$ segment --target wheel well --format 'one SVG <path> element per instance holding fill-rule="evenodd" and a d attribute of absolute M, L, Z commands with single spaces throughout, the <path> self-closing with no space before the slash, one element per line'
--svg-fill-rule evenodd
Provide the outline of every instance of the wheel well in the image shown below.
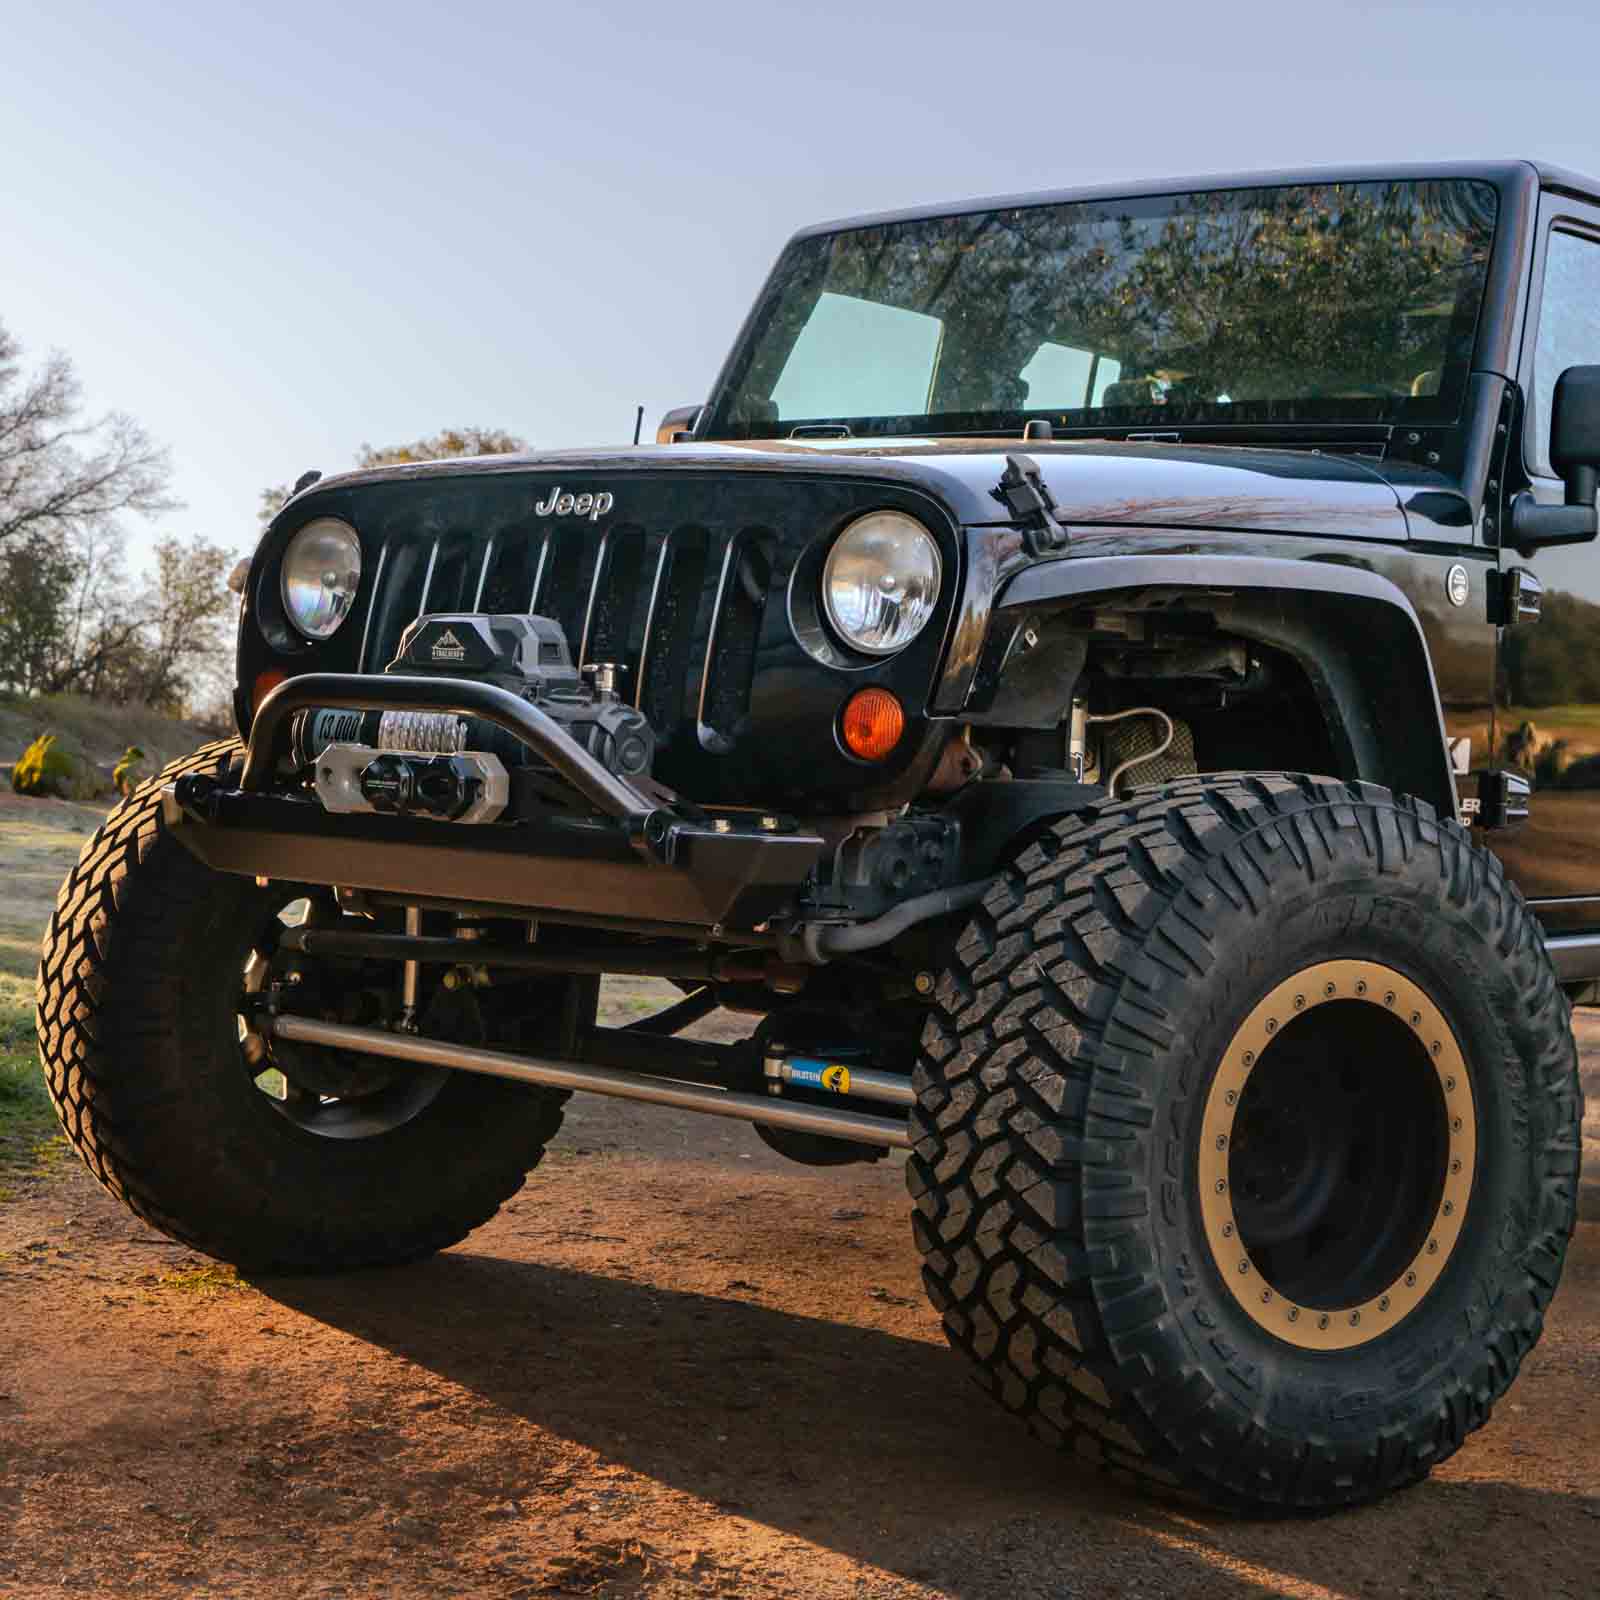
<path fill-rule="evenodd" d="M 1016 619 L 1019 630 L 1077 672 L 1056 677 L 1093 714 L 1151 706 L 1182 724 L 1177 744 L 1192 771 L 1296 770 L 1375 782 L 1428 801 L 1445 815 L 1454 815 L 1454 795 L 1432 670 L 1419 629 L 1410 613 L 1366 595 L 1266 593 L 1165 593 L 1157 604 L 1147 592 L 1050 607 Z M 1069 766 L 1070 708 L 1058 699 L 1050 715 L 1009 730 L 1012 770 Z M 1009 700 L 1002 682 L 990 721 L 1001 722 Z M 1132 770 L 1129 782 L 1153 781 Z"/>

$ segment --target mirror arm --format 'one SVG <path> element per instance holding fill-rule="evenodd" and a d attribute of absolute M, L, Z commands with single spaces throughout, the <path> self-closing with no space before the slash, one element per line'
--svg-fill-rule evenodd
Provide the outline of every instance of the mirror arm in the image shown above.
<path fill-rule="evenodd" d="M 1542 505 L 1527 491 L 1517 494 L 1511 502 L 1510 544 L 1526 555 L 1539 548 L 1593 541 L 1600 532 L 1600 517 L 1593 497 L 1591 472 L 1591 495 L 1585 502 L 1574 502 L 1576 472 L 1568 481 L 1567 503 L 1559 506 Z"/>

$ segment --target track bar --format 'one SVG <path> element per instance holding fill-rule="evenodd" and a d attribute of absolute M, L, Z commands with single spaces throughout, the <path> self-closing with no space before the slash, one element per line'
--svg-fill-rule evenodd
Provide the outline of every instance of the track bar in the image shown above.
<path fill-rule="evenodd" d="M 273 1037 L 429 1065 L 467 1071 L 558 1089 L 587 1092 L 715 1115 L 870 1145 L 909 1149 L 912 1140 L 905 1120 L 881 1118 L 847 1110 L 787 1103 L 773 1098 L 644 1077 L 635 1073 L 538 1057 L 527 1057 L 450 1042 L 285 1014 L 273 1018 L 268 1031 Z"/>

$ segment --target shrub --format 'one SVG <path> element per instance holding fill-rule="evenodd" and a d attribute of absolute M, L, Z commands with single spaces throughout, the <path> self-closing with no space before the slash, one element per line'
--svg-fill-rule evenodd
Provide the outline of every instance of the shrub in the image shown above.
<path fill-rule="evenodd" d="M 145 756 L 144 750 L 136 745 L 129 745 L 113 770 L 112 779 L 115 790 L 126 798 L 143 778 L 142 766 Z"/>
<path fill-rule="evenodd" d="M 58 747 L 55 734 L 42 734 L 32 742 L 12 769 L 11 780 L 13 790 L 22 795 L 84 800 L 96 798 L 100 787 L 99 777 L 87 761 Z"/>

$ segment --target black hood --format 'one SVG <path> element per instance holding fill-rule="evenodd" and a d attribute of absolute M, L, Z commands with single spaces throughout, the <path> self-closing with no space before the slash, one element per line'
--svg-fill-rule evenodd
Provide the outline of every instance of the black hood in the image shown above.
<path fill-rule="evenodd" d="M 1400 495 L 1374 464 L 1360 459 L 1301 450 L 1093 441 L 1057 443 L 961 439 L 861 445 L 778 441 L 732 445 L 696 444 L 534 452 L 378 468 L 319 481 L 314 492 L 397 479 L 536 472 L 546 486 L 562 473 L 606 475 L 620 517 L 627 517 L 628 478 L 633 474 L 669 471 L 691 475 L 770 474 L 869 479 L 922 489 L 944 501 L 957 521 L 971 526 L 1010 519 L 993 493 L 1010 453 L 1033 458 L 1067 520 L 1086 525 L 1142 525 L 1403 540 L 1409 535 Z"/>

